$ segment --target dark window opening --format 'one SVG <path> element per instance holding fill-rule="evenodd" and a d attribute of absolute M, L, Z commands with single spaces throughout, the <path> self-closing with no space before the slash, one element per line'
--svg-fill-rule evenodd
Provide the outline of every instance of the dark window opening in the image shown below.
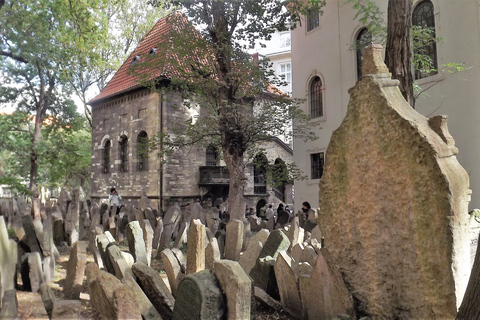
<path fill-rule="evenodd" d="M 103 173 L 109 173 L 110 171 L 110 158 L 111 144 L 110 140 L 107 140 L 105 143 L 103 151 Z"/>
<path fill-rule="evenodd" d="M 254 194 L 266 194 L 267 192 L 266 181 L 266 175 L 268 164 L 268 160 L 264 154 L 260 153 L 255 157 L 254 162 Z"/>
<path fill-rule="evenodd" d="M 311 84 L 310 87 L 310 114 L 312 118 L 321 117 L 323 116 L 323 96 L 322 83 L 319 76 L 318 78 L 318 76 L 313 79 Z"/>
<path fill-rule="evenodd" d="M 119 171 L 122 172 L 127 172 L 128 170 L 128 139 L 126 136 L 122 136 L 119 145 L 120 148 L 119 153 L 120 162 Z"/>
<path fill-rule="evenodd" d="M 322 151 L 321 153 L 311 154 L 311 179 L 319 179 L 321 178 L 323 174 L 324 162 L 324 154 Z"/>
<path fill-rule="evenodd" d="M 414 58 L 413 56 L 415 71 L 415 79 L 421 79 L 438 73 L 437 55 L 436 46 L 436 39 L 434 9 L 432 2 L 428 0 L 424 0 L 418 4 L 413 11 L 412 18 L 413 48 Z"/>
<path fill-rule="evenodd" d="M 137 167 L 138 171 L 147 171 L 148 169 L 148 137 L 147 132 L 143 131 L 141 132 L 140 132 L 137 138 L 137 151 L 138 165 Z"/>
<path fill-rule="evenodd" d="M 156 53 L 158 49 L 156 48 L 152 48 L 151 50 L 150 48 L 149 54 L 151 55 Z"/>
<path fill-rule="evenodd" d="M 307 32 L 312 30 L 318 27 L 319 25 L 319 14 L 318 10 L 310 10 L 307 14 Z"/>
<path fill-rule="evenodd" d="M 357 75 L 357 79 L 360 79 L 362 75 L 363 57 L 363 52 L 364 48 L 372 42 L 372 37 L 367 28 L 363 28 L 359 33 L 356 39 L 356 44 Z"/>
<path fill-rule="evenodd" d="M 216 148 L 213 146 L 208 146 L 206 150 L 206 165 L 209 166 L 217 166 L 218 157 L 218 153 Z"/>
<path fill-rule="evenodd" d="M 138 63 L 139 62 L 141 57 L 139 56 L 141 55 L 136 55 L 132 60 L 132 61 L 130 65 L 131 66 L 132 66 Z"/>

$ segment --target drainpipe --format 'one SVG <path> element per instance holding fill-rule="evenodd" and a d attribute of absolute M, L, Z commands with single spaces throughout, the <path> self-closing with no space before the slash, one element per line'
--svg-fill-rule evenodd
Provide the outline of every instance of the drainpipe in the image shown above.
<path fill-rule="evenodd" d="M 163 157 L 160 157 L 160 161 L 159 180 L 159 213 L 162 214 L 163 212 Z M 163 135 L 164 128 L 163 127 L 163 94 L 161 90 L 159 94 L 160 95 L 159 100 L 160 98 L 159 105 L 159 117 L 160 131 Z M 163 136 L 161 135 L 159 144 L 160 152 L 162 152 L 163 148 Z"/>

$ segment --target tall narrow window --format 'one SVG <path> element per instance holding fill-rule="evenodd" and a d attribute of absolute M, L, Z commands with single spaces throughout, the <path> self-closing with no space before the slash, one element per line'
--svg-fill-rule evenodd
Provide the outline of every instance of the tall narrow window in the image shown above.
<path fill-rule="evenodd" d="M 356 39 L 356 43 L 355 44 L 356 48 L 357 66 L 357 79 L 360 79 L 362 75 L 363 57 L 363 51 L 366 46 L 372 41 L 372 37 L 367 28 L 363 28 L 359 33 Z"/>
<path fill-rule="evenodd" d="M 266 184 L 266 172 L 268 165 L 268 160 L 264 154 L 260 153 L 255 157 L 254 162 L 254 193 L 257 194 L 265 194 L 267 193 Z"/>
<path fill-rule="evenodd" d="M 140 132 L 137 138 L 137 155 L 138 163 L 137 167 L 138 171 L 147 171 L 148 169 L 148 137 L 147 132 L 143 131 L 141 132 Z"/>
<path fill-rule="evenodd" d="M 415 78 L 419 79 L 433 75 L 437 73 L 438 64 L 437 63 L 436 40 L 434 9 L 432 2 L 428 0 L 424 0 L 418 4 L 413 11 L 412 18 L 413 48 L 414 56 Z"/>
<path fill-rule="evenodd" d="M 215 147 L 211 145 L 212 146 L 208 146 L 206 150 L 206 165 L 209 166 L 216 166 L 218 157 L 217 151 Z"/>
<path fill-rule="evenodd" d="M 312 30 L 318 27 L 319 25 L 319 14 L 318 10 L 310 10 L 307 14 L 307 32 Z"/>
<path fill-rule="evenodd" d="M 103 173 L 109 173 L 110 171 L 110 158 L 111 144 L 110 140 L 107 140 L 104 145 L 103 152 Z"/>
<path fill-rule="evenodd" d="M 291 64 L 289 63 L 282 63 L 284 64 L 280 64 L 280 76 L 282 77 L 282 81 L 283 81 L 289 84 L 290 82 L 291 84 Z"/>
<path fill-rule="evenodd" d="M 319 153 L 311 154 L 311 179 L 319 179 L 321 178 L 323 174 L 324 162 L 324 153 L 323 152 Z"/>
<path fill-rule="evenodd" d="M 124 172 L 128 171 L 128 138 L 124 135 L 120 138 L 119 149 L 120 166 L 119 169 L 120 172 Z"/>
<path fill-rule="evenodd" d="M 323 117 L 323 102 L 322 83 L 320 77 L 316 76 L 312 81 L 310 87 L 310 114 L 312 118 L 321 117 Z"/>

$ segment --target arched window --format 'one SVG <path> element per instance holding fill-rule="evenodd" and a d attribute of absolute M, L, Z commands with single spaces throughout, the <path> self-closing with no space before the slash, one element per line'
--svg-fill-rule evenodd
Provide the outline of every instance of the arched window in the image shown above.
<path fill-rule="evenodd" d="M 419 79 L 436 74 L 438 66 L 437 61 L 435 24 L 434 9 L 432 2 L 428 0 L 424 0 L 418 4 L 413 11 L 412 18 L 413 50 L 414 54 L 413 61 L 415 69 L 415 78 Z"/>
<path fill-rule="evenodd" d="M 138 171 L 147 171 L 148 169 L 148 136 L 146 132 L 145 131 L 141 131 L 138 136 L 137 139 L 137 157 L 138 161 L 137 166 Z"/>
<path fill-rule="evenodd" d="M 206 165 L 209 166 L 216 166 L 217 164 L 218 156 L 217 149 L 212 145 L 211 145 L 207 147 L 206 152 Z"/>
<path fill-rule="evenodd" d="M 268 160 L 264 154 L 260 153 L 255 157 L 254 162 L 254 193 L 257 194 L 265 194 L 267 193 L 266 184 L 266 173 L 268 165 Z"/>
<path fill-rule="evenodd" d="M 120 162 L 119 171 L 122 172 L 127 172 L 128 170 L 128 138 L 124 135 L 123 135 L 120 140 L 119 145 L 119 157 Z"/>
<path fill-rule="evenodd" d="M 316 76 L 312 81 L 310 85 L 310 93 L 309 91 L 310 99 L 310 116 L 313 118 L 319 117 L 323 117 L 323 100 L 322 83 L 320 77 Z"/>
<path fill-rule="evenodd" d="M 363 28 L 358 34 L 355 45 L 356 45 L 356 49 L 357 71 L 357 79 L 360 79 L 362 75 L 363 57 L 363 51 L 366 46 L 372 41 L 372 37 L 367 28 Z"/>
<path fill-rule="evenodd" d="M 107 140 L 104 145 L 103 152 L 103 173 L 109 173 L 110 171 L 110 158 L 111 144 L 110 140 Z"/>

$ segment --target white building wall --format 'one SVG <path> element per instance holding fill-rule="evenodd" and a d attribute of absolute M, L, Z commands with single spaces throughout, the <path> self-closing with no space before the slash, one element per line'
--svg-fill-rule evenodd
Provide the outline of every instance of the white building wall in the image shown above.
<path fill-rule="evenodd" d="M 470 208 L 480 208 L 480 68 L 480 0 L 433 0 L 437 36 L 444 38 L 446 42 L 437 44 L 438 65 L 454 62 L 464 62 L 469 70 L 452 75 L 448 74 L 439 74 L 419 80 L 418 84 L 425 87 L 438 82 L 416 101 L 416 110 L 428 117 L 444 113 L 449 116 L 449 128 L 459 150 L 458 159 L 470 175 L 471 188 L 473 192 Z M 310 32 L 306 32 L 306 21 L 292 31 L 292 43 L 293 97 L 307 99 L 303 110 L 307 112 L 309 79 L 318 74 L 322 80 L 324 89 L 323 93 L 324 117 L 310 120 L 311 124 L 319 124 L 321 128 L 317 130 L 318 140 L 305 143 L 299 140 L 294 140 L 294 161 L 306 175 L 310 177 L 310 153 L 326 152 L 332 131 L 339 126 L 345 115 L 349 99 L 348 89 L 356 84 L 356 53 L 349 48 L 362 27 L 360 22 L 353 20 L 355 12 L 351 4 L 346 4 L 341 0 L 328 1 L 320 20 L 320 26 Z M 295 211 L 303 201 L 309 201 L 312 207 L 318 207 L 319 195 L 318 178 L 295 182 Z M 376 0 L 383 13 L 386 22 L 387 0 Z M 414 6 L 422 1 L 415 0 Z"/>

